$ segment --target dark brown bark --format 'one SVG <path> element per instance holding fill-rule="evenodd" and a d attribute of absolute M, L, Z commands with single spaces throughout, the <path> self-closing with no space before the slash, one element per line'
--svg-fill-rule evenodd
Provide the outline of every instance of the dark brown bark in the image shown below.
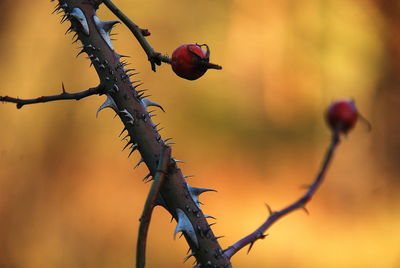
<path fill-rule="evenodd" d="M 131 82 L 129 71 L 124 68 L 126 64 L 110 45 L 101 33 L 101 26 L 105 32 L 112 24 L 102 26 L 96 15 L 96 9 L 99 5 L 99 1 L 75 0 L 59 0 L 61 9 L 66 15 L 66 19 L 71 21 L 71 30 L 76 31 L 77 39 L 83 44 L 83 50 L 89 57 L 99 76 L 104 93 L 114 102 L 110 107 L 114 109 L 124 124 L 130 138 L 129 143 L 133 144 L 132 150 L 138 150 L 151 175 L 155 175 L 160 157 L 161 148 L 166 145 L 151 119 L 151 115 L 147 112 L 143 94 L 137 90 L 137 84 Z M 181 170 L 173 159 L 171 160 L 169 172 L 161 190 L 162 204 L 177 221 L 187 221 L 184 228 L 193 228 L 189 230 L 183 229 L 183 233 L 198 263 L 203 267 L 231 267 L 229 259 L 223 255 L 222 250 L 203 213 L 193 199 Z M 86 21 L 79 22 L 79 9 L 83 12 Z"/>

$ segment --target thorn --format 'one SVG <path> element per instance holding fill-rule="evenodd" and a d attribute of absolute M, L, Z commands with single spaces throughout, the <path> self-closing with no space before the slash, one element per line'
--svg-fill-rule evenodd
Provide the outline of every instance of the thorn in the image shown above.
<path fill-rule="evenodd" d="M 138 72 L 135 73 L 127 74 L 129 78 L 133 76 L 133 75 L 137 75 L 140 73 Z"/>
<path fill-rule="evenodd" d="M 191 239 L 194 244 L 198 247 L 198 241 L 193 226 L 185 213 L 181 209 L 177 208 L 176 210 L 177 212 L 178 220 L 177 218 L 178 223 L 175 230 L 174 235 L 174 239 L 176 238 L 176 234 L 179 232 L 185 232 L 187 236 Z"/>
<path fill-rule="evenodd" d="M 65 87 L 63 81 L 62 84 L 62 93 L 65 94 L 66 94 L 66 92 Z"/>
<path fill-rule="evenodd" d="M 132 115 L 130 114 L 131 113 L 126 110 L 128 109 L 123 109 L 125 110 L 121 110 L 120 113 L 124 115 L 126 117 L 132 120 L 133 122 L 134 120 L 134 119 Z"/>
<path fill-rule="evenodd" d="M 137 149 L 137 145 L 135 144 L 132 148 L 128 156 L 128 159 L 130 157 L 133 152 Z"/>
<path fill-rule="evenodd" d="M 187 175 L 182 177 L 185 179 L 194 177 L 194 175 L 193 175 Z"/>
<path fill-rule="evenodd" d="M 144 92 L 148 91 L 148 89 L 144 89 L 142 90 L 138 90 L 136 91 L 138 94 Z"/>
<path fill-rule="evenodd" d="M 89 35 L 89 27 L 86 18 L 84 14 L 80 8 L 73 8 L 72 12 L 69 13 L 69 15 L 73 17 L 79 22 L 82 27 L 83 31 L 86 35 Z"/>
<path fill-rule="evenodd" d="M 105 21 L 101 21 L 97 16 L 98 15 L 94 15 L 93 18 L 94 22 L 96 25 L 96 27 L 103 39 L 107 44 L 110 48 L 112 51 L 113 49 L 113 48 L 111 40 L 109 35 L 109 31 L 111 31 L 112 27 L 118 22 L 112 21 L 108 21 L 110 22 Z"/>
<path fill-rule="evenodd" d="M 80 55 L 85 52 L 85 48 L 84 48 L 79 52 L 78 53 L 76 56 L 76 58 Z"/>
<path fill-rule="evenodd" d="M 118 136 L 119 138 L 123 133 L 123 132 L 127 130 L 125 126 Z"/>
<path fill-rule="evenodd" d="M 51 14 L 53 14 L 59 11 L 61 8 L 59 4 L 57 4 L 54 10 Z"/>
<path fill-rule="evenodd" d="M 203 193 L 208 191 L 212 191 L 217 192 L 217 191 L 213 189 L 203 188 L 199 188 L 193 187 L 188 184 L 187 185 L 189 193 L 194 201 L 198 208 L 200 208 L 199 203 L 200 205 L 199 199 L 199 195 Z"/>
<path fill-rule="evenodd" d="M 123 148 L 122 151 L 123 151 L 131 144 L 133 143 L 130 141 L 128 142 L 127 143 Z"/>
<path fill-rule="evenodd" d="M 174 163 L 186 163 L 184 161 L 176 159 L 172 159 L 176 162 Z"/>
<path fill-rule="evenodd" d="M 216 220 L 218 220 L 214 217 L 209 215 L 203 214 L 205 218 L 210 218 Z"/>
<path fill-rule="evenodd" d="M 143 104 L 145 107 L 146 108 L 150 106 L 154 106 L 160 108 L 164 113 L 165 111 L 162 106 L 148 99 L 142 98 L 141 100 Z"/>
<path fill-rule="evenodd" d="M 302 205 L 300 208 L 308 215 L 310 214 L 308 210 L 305 206 L 306 205 Z"/>
<path fill-rule="evenodd" d="M 95 50 L 95 47 L 93 45 L 89 44 L 90 45 L 86 45 L 83 47 L 90 49 Z"/>
<path fill-rule="evenodd" d="M 110 33 L 111 31 L 115 25 L 121 23 L 118 21 L 104 21 L 102 24 L 103 29 L 107 32 Z"/>
<path fill-rule="evenodd" d="M 127 138 L 128 136 L 129 138 L 129 133 L 127 133 L 121 140 L 121 141 Z"/>
<path fill-rule="evenodd" d="M 183 264 L 184 263 L 190 258 L 196 255 L 194 254 L 196 253 L 192 253 L 190 254 L 184 258 Z M 190 251 L 190 248 L 189 249 Z"/>
<path fill-rule="evenodd" d="M 67 15 L 63 15 L 60 21 L 61 25 L 62 24 L 67 20 L 68 20 L 68 19 Z"/>
<path fill-rule="evenodd" d="M 253 242 L 251 242 L 247 252 L 248 255 L 253 246 L 255 242 L 254 240 Z"/>
<path fill-rule="evenodd" d="M 143 96 L 142 93 L 140 97 L 142 99 L 147 98 L 153 95 L 147 95 Z"/>
<path fill-rule="evenodd" d="M 140 164 L 144 162 L 143 158 L 141 158 L 135 166 L 134 168 L 135 170 L 138 166 L 139 167 Z"/>
<path fill-rule="evenodd" d="M 73 26 L 72 26 L 70 27 L 69 27 L 65 33 L 65 35 L 66 35 L 72 32 L 76 32 L 76 28 L 75 30 Z"/>
<path fill-rule="evenodd" d="M 143 181 L 147 181 L 149 177 L 153 176 L 151 174 L 151 173 L 147 174 L 142 180 Z"/>
<path fill-rule="evenodd" d="M 274 214 L 274 213 L 271 208 L 266 202 L 265 204 L 269 212 L 270 217 L 272 214 Z"/>
<path fill-rule="evenodd" d="M 118 111 L 118 108 L 113 99 L 110 95 L 106 94 L 107 98 L 103 104 L 99 107 L 96 113 L 96 118 L 98 117 L 98 113 L 102 110 L 106 108 L 112 108 L 114 111 Z"/>

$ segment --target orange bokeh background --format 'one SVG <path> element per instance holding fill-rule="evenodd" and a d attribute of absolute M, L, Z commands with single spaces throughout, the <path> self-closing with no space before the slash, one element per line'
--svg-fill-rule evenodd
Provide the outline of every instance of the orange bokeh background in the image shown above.
<path fill-rule="evenodd" d="M 137 76 L 150 91 L 153 100 L 163 105 L 167 113 L 160 112 L 153 120 L 166 128 L 161 133 L 163 138 L 174 137 L 173 155 L 187 163 L 180 165 L 184 172 L 196 176 L 187 180 L 191 185 L 218 189 L 218 193 L 206 193 L 202 198 L 204 212 L 219 219 L 213 229 L 216 235 L 226 235 L 219 242 L 227 247 L 259 226 L 267 217 L 266 201 L 274 209 L 283 208 L 302 194 L 302 187 L 315 177 L 330 137 L 322 115 L 332 100 L 345 97 L 354 98 L 360 111 L 373 124 L 372 132 L 361 121 L 340 146 L 324 183 L 308 207 L 311 216 L 296 211 L 275 224 L 266 239 L 256 243 L 249 255 L 243 250 L 232 258 L 233 267 L 253 268 L 264 267 L 325 267 L 400 267 L 399 140 L 400 93 L 399 80 L 400 45 L 398 41 L 400 8 L 395 1 L 300 0 L 296 1 L 231 0 L 213 1 L 122 1 L 114 0 L 116 4 L 141 27 L 149 29 L 152 34 L 148 39 L 156 50 L 171 55 L 174 48 L 189 42 L 207 43 L 211 49 L 211 61 L 224 66 L 222 71 L 210 71 L 198 81 L 187 81 L 175 76 L 169 65 L 163 65 L 154 73 L 138 43 L 123 25 L 117 25 L 114 46 L 119 53 L 132 56 L 128 61 L 141 73 Z M 0 267 L 134 267 L 138 221 L 149 187 L 140 180 L 146 175 L 146 167 L 132 168 L 139 158 L 137 153 L 129 159 L 118 136 L 123 124 L 109 111 L 103 111 L 97 120 L 94 113 L 105 97 L 93 96 L 83 100 L 31 105 L 18 110 L 12 104 L 0 104 Z M 46 1 L 2 0 L 0 6 L 5 13 L 0 19 L 0 94 L 29 98 L 61 92 L 61 80 L 69 91 L 80 91 L 98 84 L 98 79 L 85 56 L 76 57 L 79 44 L 71 44 L 71 35 L 63 35 L 70 23 L 60 24 L 60 15 L 49 15 L 56 4 Z M 166 211 L 156 208 L 150 228 L 148 247 L 148 267 L 191 267 L 191 262 L 181 264 L 188 246 L 183 239 L 173 240 L 174 224 Z M 98 13 L 103 20 L 113 20 L 112 15 L 102 5 Z"/>

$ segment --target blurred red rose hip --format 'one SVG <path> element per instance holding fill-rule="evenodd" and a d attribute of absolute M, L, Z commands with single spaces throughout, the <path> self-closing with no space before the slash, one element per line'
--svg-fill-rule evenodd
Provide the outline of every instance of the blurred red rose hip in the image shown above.
<path fill-rule="evenodd" d="M 326 119 L 328 124 L 332 130 L 340 134 L 341 133 L 345 134 L 352 129 L 355 125 L 357 121 L 358 117 L 358 111 L 353 100 L 339 100 L 332 103 L 328 108 L 326 115 Z"/>

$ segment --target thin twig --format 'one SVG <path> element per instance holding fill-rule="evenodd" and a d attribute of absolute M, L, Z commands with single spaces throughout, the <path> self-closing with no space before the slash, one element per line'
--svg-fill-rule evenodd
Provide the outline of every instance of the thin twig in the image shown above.
<path fill-rule="evenodd" d="M 62 84 L 62 93 L 58 94 L 59 95 L 43 96 L 32 99 L 25 99 L 15 98 L 7 96 L 0 96 L 0 102 L 5 102 L 16 103 L 17 108 L 19 109 L 26 105 L 40 103 L 55 101 L 62 100 L 79 100 L 86 97 L 97 94 L 102 94 L 102 91 L 100 87 L 89 88 L 89 89 L 79 92 L 73 93 L 69 93 L 65 91 L 64 84 Z"/>
<path fill-rule="evenodd" d="M 111 12 L 121 20 L 129 29 L 138 41 L 147 55 L 149 60 L 151 64 L 151 67 L 154 72 L 156 71 L 156 65 L 161 65 L 162 62 L 170 64 L 172 60 L 167 56 L 155 51 L 148 42 L 145 37 L 146 36 L 150 35 L 147 29 L 142 29 L 138 26 L 125 15 L 118 7 L 113 4 L 111 0 L 103 0 L 103 3 L 109 8 Z"/>
<path fill-rule="evenodd" d="M 332 159 L 335 150 L 340 141 L 338 132 L 332 135 L 332 140 L 330 145 L 328 149 L 321 167 L 319 173 L 314 181 L 303 196 L 293 203 L 285 208 L 279 211 L 272 211 L 269 206 L 267 206 L 270 214 L 266 221 L 257 229 L 254 232 L 240 240 L 225 250 L 224 253 L 226 257 L 230 258 L 237 252 L 245 246 L 249 244 L 249 252 L 253 245 L 258 239 L 262 239 L 266 237 L 265 231 L 274 223 L 279 219 L 293 211 L 297 209 L 304 209 L 308 213 L 305 207 L 306 203 L 309 202 L 323 181 L 325 175 L 328 167 Z"/>
<path fill-rule="evenodd" d="M 152 213 L 154 207 L 155 207 L 157 199 L 159 195 L 160 190 L 166 177 L 168 166 L 170 162 L 171 152 L 171 148 L 167 146 L 163 146 L 162 148 L 156 173 L 153 178 L 154 179 L 145 204 L 142 215 L 140 219 L 140 223 L 137 243 L 136 266 L 138 268 L 145 268 L 145 255 L 147 236 Z"/>

